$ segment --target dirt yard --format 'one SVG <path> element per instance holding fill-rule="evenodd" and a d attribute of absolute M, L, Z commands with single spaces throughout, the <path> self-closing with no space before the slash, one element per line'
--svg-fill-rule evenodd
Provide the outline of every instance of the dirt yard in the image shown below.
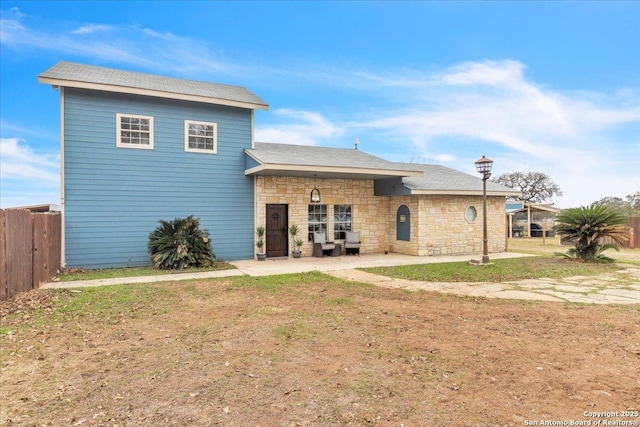
<path fill-rule="evenodd" d="M 317 273 L 265 279 L 245 278 L 111 287 L 78 291 L 37 291 L 24 294 L 9 303 L 0 303 L 0 366 L 2 379 L 0 425 L 39 426 L 519 426 L 551 421 L 567 424 L 595 420 L 639 422 L 640 395 L 640 306 L 598 306 L 463 298 L 423 292 L 410 292 L 346 283 Z"/>

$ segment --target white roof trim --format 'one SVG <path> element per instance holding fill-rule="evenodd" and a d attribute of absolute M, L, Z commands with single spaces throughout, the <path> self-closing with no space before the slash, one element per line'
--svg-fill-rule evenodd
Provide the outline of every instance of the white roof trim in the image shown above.
<path fill-rule="evenodd" d="M 459 195 L 480 196 L 484 195 L 482 191 L 466 190 L 416 190 L 414 189 L 409 191 L 411 195 Z M 512 196 L 518 196 L 522 193 L 518 192 L 514 192 L 506 191 L 502 192 L 492 191 L 487 191 L 487 196 L 499 196 L 503 197 Z"/>
<path fill-rule="evenodd" d="M 562 210 L 561 209 L 554 207 L 546 205 L 536 204 L 529 204 L 525 203 L 525 206 L 522 208 L 507 210 L 511 213 L 522 212 L 529 210 L 529 209 L 537 211 L 541 211 L 553 213 L 558 213 Z"/>
<path fill-rule="evenodd" d="M 346 174 L 387 176 L 391 177 L 420 176 L 424 174 L 420 171 L 396 170 L 369 168 L 347 167 L 320 166 L 306 165 L 271 164 L 262 164 L 246 170 L 244 175 L 251 175 L 269 171 L 274 172 L 280 171 L 285 172 L 289 171 L 294 172 L 301 172 L 323 174 Z"/>
<path fill-rule="evenodd" d="M 221 105 L 251 109 L 255 109 L 268 110 L 268 105 L 236 101 L 226 99 L 176 93 L 149 89 L 137 88 L 126 86 L 86 82 L 56 78 L 38 77 L 39 83 L 48 84 L 55 86 L 70 87 L 111 92 L 124 93 L 165 98 Z"/>

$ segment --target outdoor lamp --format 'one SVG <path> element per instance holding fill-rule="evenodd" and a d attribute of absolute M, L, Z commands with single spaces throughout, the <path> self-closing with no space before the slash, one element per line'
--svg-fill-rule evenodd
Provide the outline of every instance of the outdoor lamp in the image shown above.
<path fill-rule="evenodd" d="M 487 218 L 487 205 L 486 186 L 486 182 L 491 175 L 491 171 L 493 163 L 493 161 L 489 159 L 484 156 L 475 162 L 476 167 L 477 171 L 483 175 L 482 181 L 483 183 L 483 251 L 482 264 L 489 264 L 488 247 Z"/>
<path fill-rule="evenodd" d="M 320 203 L 321 199 L 320 192 L 317 188 L 316 183 L 317 185 L 317 178 L 315 174 L 314 175 L 315 183 L 310 195 L 310 199 L 311 203 Z"/>
<path fill-rule="evenodd" d="M 493 161 L 489 159 L 484 156 L 481 157 L 483 158 L 481 158 L 475 162 L 476 168 L 479 173 L 483 174 L 483 180 L 485 180 L 489 178 L 493 163 Z"/>

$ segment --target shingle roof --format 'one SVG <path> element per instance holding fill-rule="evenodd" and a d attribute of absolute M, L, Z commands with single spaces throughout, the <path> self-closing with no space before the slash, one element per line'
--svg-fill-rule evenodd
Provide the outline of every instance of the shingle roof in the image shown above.
<path fill-rule="evenodd" d="M 38 76 L 40 82 L 54 84 L 65 87 L 82 87 L 130 93 L 144 93 L 149 92 L 150 95 L 178 99 L 190 99 L 226 105 L 246 106 L 250 108 L 268 109 L 268 104 L 260 98 L 244 87 L 175 78 L 108 68 L 62 61 Z"/>
<path fill-rule="evenodd" d="M 325 147 L 270 143 L 261 143 L 255 142 L 255 149 L 246 151 L 261 163 L 270 164 L 325 167 L 341 167 L 408 171 L 413 170 L 402 164 L 391 162 L 359 150 L 351 149 Z"/>
<path fill-rule="evenodd" d="M 350 149 L 271 143 L 255 143 L 255 149 L 247 149 L 244 151 L 260 165 L 249 169 L 245 172 L 251 175 L 316 176 L 320 178 L 380 179 L 392 177 L 402 177 L 402 184 L 413 194 L 471 194 L 476 195 L 482 193 L 482 181 L 480 177 L 467 174 L 444 166 L 407 163 L 390 162 L 362 151 Z M 492 182 L 487 182 L 487 193 L 491 195 L 519 195 L 520 193 L 508 187 Z"/>
<path fill-rule="evenodd" d="M 255 143 L 255 149 L 246 149 L 245 153 L 256 161 L 257 166 L 249 168 L 245 173 L 249 175 L 264 175 L 315 176 L 322 178 L 378 179 L 388 177 L 399 177 L 409 175 L 420 175 L 421 171 L 415 171 L 397 163 L 390 162 L 367 153 L 353 149 L 348 149 L 273 143 Z"/>
<path fill-rule="evenodd" d="M 473 192 L 471 193 L 482 192 L 482 180 L 480 175 L 476 176 L 471 175 L 440 165 L 414 164 L 402 164 L 406 167 L 410 167 L 422 171 L 424 175 L 416 177 L 414 176 L 403 178 L 403 185 L 408 188 L 414 193 L 422 192 L 433 193 L 451 194 Z M 495 195 L 503 193 L 506 195 L 515 195 L 520 193 L 513 189 L 487 180 L 487 192 Z"/>

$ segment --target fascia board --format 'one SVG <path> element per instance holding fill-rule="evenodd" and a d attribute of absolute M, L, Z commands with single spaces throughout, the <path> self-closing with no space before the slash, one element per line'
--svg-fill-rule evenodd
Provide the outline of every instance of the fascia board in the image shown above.
<path fill-rule="evenodd" d="M 251 149 L 245 149 L 244 152 L 247 155 L 258 163 L 262 165 L 264 164 L 260 159 L 253 154 L 253 150 Z"/>
<path fill-rule="evenodd" d="M 399 170 L 377 169 L 370 168 L 342 167 L 300 165 L 278 164 L 263 164 L 263 165 L 252 168 L 245 171 L 245 175 L 252 174 L 262 171 L 282 171 L 318 173 L 354 174 L 371 175 L 397 176 L 401 177 L 410 176 L 423 176 L 423 171 L 405 170 Z M 255 160 L 259 162 L 259 160 L 252 156 Z"/>
<path fill-rule="evenodd" d="M 42 77 L 38 77 L 38 82 L 44 84 L 49 84 L 62 87 L 69 87 L 102 91 L 131 94 L 172 99 L 198 102 L 236 107 L 248 109 L 255 109 L 268 110 L 268 105 L 243 102 L 225 99 L 160 91 L 156 90 L 106 84 L 94 83 Z"/>
<path fill-rule="evenodd" d="M 484 195 L 482 191 L 464 190 L 421 190 L 411 189 L 411 195 L 452 195 L 475 196 L 480 196 Z M 498 196 L 502 197 L 513 196 L 518 196 L 522 194 L 518 192 L 503 192 L 487 191 L 487 196 Z"/>
<path fill-rule="evenodd" d="M 264 165 L 260 165 L 249 169 L 246 169 L 245 172 L 244 171 L 245 176 L 253 175 L 257 174 L 265 169 Z"/>

